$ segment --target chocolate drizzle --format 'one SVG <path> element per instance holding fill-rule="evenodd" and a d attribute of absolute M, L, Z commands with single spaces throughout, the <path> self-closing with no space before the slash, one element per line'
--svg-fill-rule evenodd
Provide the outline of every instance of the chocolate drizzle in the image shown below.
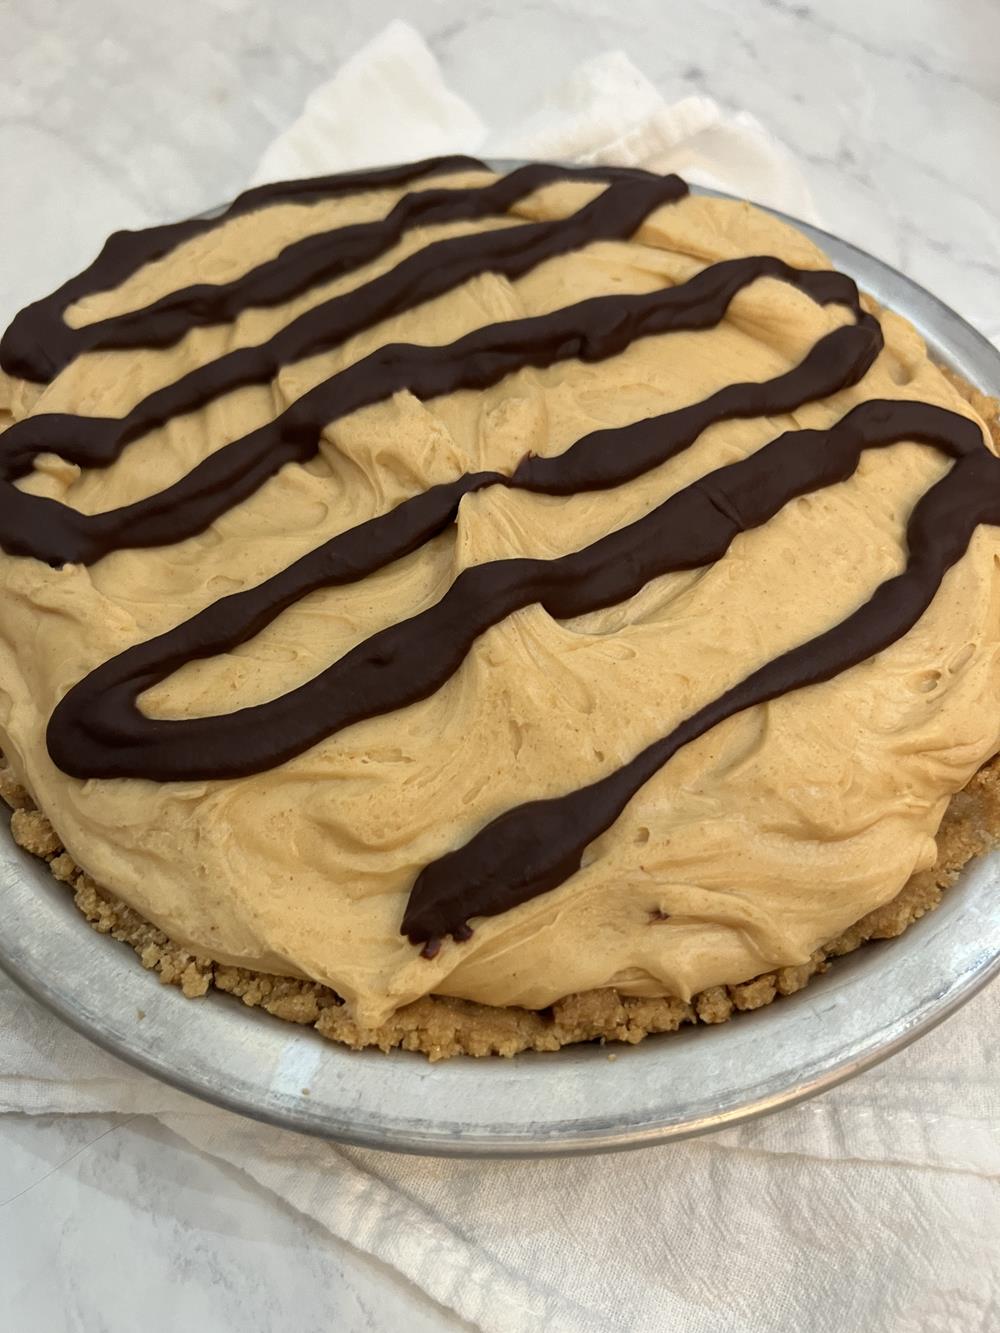
<path fill-rule="evenodd" d="M 357 581 L 416 549 L 452 523 L 463 495 L 493 484 L 557 493 L 617 486 L 670 458 L 692 443 L 709 422 L 799 406 L 813 390 L 857 381 L 880 346 L 874 331 L 855 327 L 835 330 L 796 369 L 769 382 L 730 386 L 700 405 L 583 438 L 555 460 L 527 459 L 510 479 L 496 473 L 473 474 L 432 489 L 336 537 L 260 585 L 222 599 L 179 626 L 104 663 L 70 691 L 53 712 L 48 734 L 49 753 L 63 770 L 78 777 L 149 777 L 157 780 L 237 777 L 274 766 L 356 721 L 406 706 L 432 694 L 456 671 L 478 636 L 514 611 L 537 602 L 557 618 L 569 618 L 628 598 L 656 575 L 702 565 L 721 557 L 738 528 L 723 529 L 710 486 L 732 476 L 760 489 L 771 455 L 767 450 L 683 491 L 638 521 L 573 554 L 551 561 L 524 559 L 496 561 L 464 570 L 440 602 L 418 615 L 371 636 L 309 682 L 273 701 L 215 717 L 169 720 L 149 718 L 138 708 L 138 696 L 187 662 L 227 652 L 256 635 L 283 610 L 316 589 Z M 768 448 L 784 459 L 795 447 L 782 437 Z M 784 477 L 775 477 L 775 509 L 783 503 Z"/>
<path fill-rule="evenodd" d="M 324 425 L 405 387 L 422 399 L 464 388 L 484 388 L 520 366 L 543 366 L 579 354 L 597 359 L 623 349 L 633 337 L 685 325 L 683 287 L 631 298 L 618 327 L 619 298 L 597 298 L 546 316 L 487 327 L 443 348 L 387 346 L 317 386 L 271 422 L 209 456 L 178 483 L 149 498 L 114 511 L 85 516 L 46 498 L 28 495 L 10 484 L 30 471 L 39 453 L 52 452 L 82 467 L 108 467 L 131 441 L 242 386 L 269 382 L 282 366 L 338 345 L 378 321 L 399 314 L 486 271 L 517 277 L 544 261 L 599 239 L 628 238 L 652 210 L 681 196 L 686 188 L 676 177 L 642 177 L 615 182 L 593 202 L 568 218 L 433 243 L 367 285 L 314 307 L 263 344 L 235 350 L 151 394 L 122 419 L 43 413 L 14 424 L 0 438 L 0 543 L 9 554 L 32 555 L 53 564 L 94 562 L 114 549 L 172 544 L 198 533 L 290 462 L 305 462 L 316 454 Z M 714 293 L 709 282 L 692 288 L 686 306 L 707 324 L 720 318 L 732 294 L 753 276 Z M 544 177 L 578 173 L 548 166 Z M 714 305 L 700 310 L 703 288 Z M 577 334 L 577 315 L 589 332 Z M 804 274 L 803 283 L 829 275 Z M 755 262 L 787 268 L 775 259 Z M 534 173 L 535 189 L 543 173 Z"/>
<path fill-rule="evenodd" d="M 249 307 L 272 307 L 356 269 L 386 253 L 412 227 L 501 216 L 534 191 L 564 178 L 598 182 L 631 181 L 645 184 L 648 196 L 662 203 L 681 197 L 687 188 L 677 176 L 659 177 L 637 169 L 598 167 L 562 167 L 541 163 L 523 166 L 489 186 L 464 189 L 441 187 L 405 195 L 384 219 L 311 234 L 285 247 L 275 258 L 226 283 L 189 285 L 143 308 L 74 328 L 62 320 L 67 307 L 85 295 L 115 286 L 152 259 L 238 215 L 269 203 L 312 202 L 462 169 L 484 168 L 472 158 L 437 158 L 413 166 L 259 187 L 241 196 L 218 218 L 177 223 L 144 231 L 115 233 L 91 268 L 47 298 L 26 308 L 16 317 L 0 343 L 0 365 L 11 374 L 46 381 L 82 352 L 99 349 L 160 348 L 172 345 L 193 328 L 230 321 Z M 488 248 L 477 256 L 486 264 L 491 259 Z M 587 239 L 599 239 L 599 225 Z M 278 352 L 278 365 L 288 354 Z"/>
<path fill-rule="evenodd" d="M 750 456 L 699 479 L 633 523 L 559 559 L 508 558 L 463 570 L 437 604 L 368 638 L 316 677 L 272 701 L 225 715 L 174 720 L 149 718 L 138 707 L 140 695 L 188 662 L 233 650 L 314 589 L 352 583 L 417 549 L 453 523 L 464 495 L 494 485 L 558 495 L 618 486 L 675 456 L 718 421 L 783 414 L 860 381 L 882 347 L 878 323 L 862 310 L 854 283 L 838 272 L 797 270 L 768 255 L 717 263 L 680 286 L 643 295 L 595 297 L 545 315 L 489 326 L 445 346 L 389 345 L 324 381 L 268 424 L 213 453 L 173 487 L 117 511 L 87 516 L 14 487 L 44 450 L 89 468 L 110 465 L 130 442 L 242 385 L 268 382 L 282 365 L 324 349 L 487 271 L 518 277 L 543 261 L 598 239 L 627 239 L 654 209 L 682 197 L 683 183 L 638 172 L 533 166 L 482 188 L 410 192 L 384 219 L 308 237 L 233 283 L 189 287 L 136 312 L 73 330 L 62 321 L 67 306 L 89 292 L 113 287 L 138 268 L 221 220 L 279 200 L 308 200 L 479 165 L 468 159 L 442 159 L 377 173 L 275 186 L 243 196 L 219 219 L 114 236 L 90 270 L 18 316 L 0 347 L 4 368 L 43 380 L 85 349 L 168 345 L 198 325 L 228 320 L 245 308 L 279 303 L 388 252 L 411 226 L 501 216 L 534 188 L 574 173 L 606 183 L 606 190 L 577 213 L 554 222 L 509 225 L 435 242 L 355 290 L 320 303 L 257 347 L 239 348 L 151 395 L 120 420 L 44 414 L 13 425 L 0 439 L 0 543 L 9 554 L 90 564 L 116 548 L 172 544 L 202 531 L 288 464 L 313 457 L 325 425 L 404 388 L 421 399 L 495 384 L 518 369 L 614 357 L 637 338 L 717 325 L 737 292 L 763 277 L 795 285 L 817 302 L 846 305 L 854 322 L 825 335 L 795 369 L 763 383 L 737 383 L 680 410 L 586 436 L 555 458 L 528 457 L 511 476 L 483 471 L 437 486 L 332 539 L 260 585 L 222 599 L 177 627 L 100 665 L 61 700 L 48 724 L 49 754 L 66 773 L 83 778 L 212 779 L 245 776 L 286 761 L 344 727 L 428 697 L 454 674 L 479 636 L 517 610 L 537 604 L 555 618 L 569 618 L 625 600 L 654 577 L 719 561 L 739 535 L 765 523 L 792 499 L 849 478 L 864 450 L 915 439 L 945 452 L 953 467 L 916 505 L 907 528 L 908 565 L 839 625 L 763 665 L 602 780 L 554 799 L 527 803 L 505 813 L 417 876 L 404 917 L 402 931 L 432 955 L 446 936 L 469 938 L 469 918 L 500 913 L 562 883 L 579 868 L 584 848 L 614 823 L 634 794 L 681 748 L 740 711 L 847 670 L 891 644 L 915 625 L 979 524 L 1000 524 L 1000 467 L 973 420 L 908 399 L 866 402 L 828 430 L 787 431 Z"/>
<path fill-rule="evenodd" d="M 424 177 L 453 171 L 483 169 L 483 163 L 470 157 L 455 155 L 365 171 L 276 183 L 256 187 L 241 194 L 215 218 L 196 218 L 135 231 L 123 231 L 111 234 L 95 262 L 51 294 L 19 311 L 0 341 L 0 367 L 9 374 L 30 380 L 47 382 L 88 345 L 91 334 L 87 329 L 77 331 L 65 323 L 62 315 L 74 303 L 97 292 L 113 290 L 145 265 L 169 254 L 185 242 L 214 229 L 233 218 L 276 203 L 308 203 L 362 191 L 404 185 Z"/>
<path fill-rule="evenodd" d="M 946 572 L 964 553 L 978 524 L 1000 524 L 1000 460 L 985 449 L 980 429 L 967 418 L 927 404 L 879 399 L 856 409 L 830 431 L 787 434 L 749 458 L 711 475 L 690 488 L 690 508 L 682 520 L 691 539 L 697 533 L 696 514 L 723 539 L 764 521 L 788 499 L 850 476 L 863 449 L 909 439 L 936 445 L 958 461 L 917 503 L 907 528 L 908 563 L 903 573 L 882 583 L 867 602 L 833 628 L 775 658 L 726 691 L 604 779 L 558 798 L 526 803 L 500 815 L 463 846 L 426 867 L 415 880 L 401 930 L 432 957 L 444 936 L 467 938 L 469 917 L 501 913 L 562 883 L 580 868 L 584 849 L 611 826 L 634 795 L 677 751 L 735 714 L 805 686 L 822 683 L 883 650 L 910 630 L 929 606 Z"/>

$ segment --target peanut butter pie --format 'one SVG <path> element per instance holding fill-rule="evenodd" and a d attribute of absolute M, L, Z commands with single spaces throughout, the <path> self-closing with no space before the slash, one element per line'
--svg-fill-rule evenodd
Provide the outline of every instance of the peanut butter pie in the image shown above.
<path fill-rule="evenodd" d="M 250 190 L 219 216 L 113 235 L 90 268 L 17 315 L 0 344 L 0 741 L 15 838 L 50 862 L 94 925 L 135 945 L 145 963 L 196 996 L 214 985 L 352 1045 L 405 1046 L 432 1055 L 510 1053 L 599 1037 L 632 1041 L 694 1020 L 717 1021 L 801 987 L 830 955 L 905 928 L 1000 827 L 1000 798 L 989 762 L 1000 748 L 1000 481 L 996 403 L 941 371 L 906 320 L 877 308 L 796 229 L 744 203 L 690 195 L 682 180 L 629 169 L 527 165 L 501 177 L 473 159 L 455 157 Z"/>

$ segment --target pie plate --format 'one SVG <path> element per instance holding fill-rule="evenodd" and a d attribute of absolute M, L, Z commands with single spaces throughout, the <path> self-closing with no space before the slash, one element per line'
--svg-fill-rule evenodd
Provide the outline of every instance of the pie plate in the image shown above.
<path fill-rule="evenodd" d="M 199 1098 L 284 1128 L 374 1148 L 432 1154 L 503 1156 L 573 1153 L 637 1147 L 707 1132 L 769 1113 L 828 1089 L 893 1054 L 949 1016 L 1000 971 L 1000 851 L 970 864 L 938 908 L 894 940 L 868 944 L 793 996 L 723 1024 L 649 1038 L 636 1047 L 586 1045 L 506 1060 L 459 1058 L 433 1065 L 411 1052 L 352 1051 L 216 993 L 192 1002 L 145 971 L 133 951 L 93 932 L 44 864 L 23 852 L 6 833 L 0 836 L 0 965 L 24 989 L 83 1035 L 149 1074 Z M 1000 396 L 1000 353 L 948 307 L 902 275 L 858 248 L 790 218 L 874 299 L 908 317 L 926 338 L 932 356 L 987 392 Z"/>

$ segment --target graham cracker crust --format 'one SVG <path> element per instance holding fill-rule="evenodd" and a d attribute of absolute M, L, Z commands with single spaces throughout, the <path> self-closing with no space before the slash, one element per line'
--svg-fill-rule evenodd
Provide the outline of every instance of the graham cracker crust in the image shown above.
<path fill-rule="evenodd" d="M 133 947 L 145 967 L 193 999 L 216 987 L 285 1021 L 312 1026 L 324 1037 L 357 1049 L 374 1046 L 386 1052 L 396 1048 L 419 1052 L 434 1061 L 458 1055 L 514 1055 L 526 1050 L 552 1051 L 569 1044 L 598 1040 L 635 1044 L 650 1034 L 674 1031 L 686 1024 L 726 1022 L 736 1012 L 756 1009 L 802 989 L 811 977 L 828 969 L 829 960 L 851 952 L 869 940 L 895 938 L 937 904 L 970 860 L 1000 841 L 1000 755 L 987 763 L 951 801 L 938 834 L 938 857 L 933 867 L 914 875 L 892 901 L 870 913 L 814 953 L 807 963 L 768 972 L 742 984 L 711 987 L 687 1001 L 672 997 L 623 997 L 610 988 L 569 995 L 542 1012 L 429 995 L 403 1008 L 379 1028 L 359 1028 L 335 992 L 320 984 L 222 965 L 183 948 L 92 879 L 64 850 L 58 832 L 7 768 L 0 768 L 0 796 L 11 808 L 11 833 L 21 847 L 47 862 L 55 878 L 71 887 L 76 905 L 93 928 Z M 947 369 L 943 372 L 986 422 L 1000 449 L 1000 404 Z"/>
<path fill-rule="evenodd" d="M 284 1020 L 313 1027 L 323 1036 L 356 1049 L 375 1046 L 386 1052 L 396 1047 L 422 1053 L 434 1061 L 461 1054 L 512 1056 L 524 1050 L 552 1051 L 568 1044 L 597 1040 L 636 1044 L 649 1034 L 675 1031 L 685 1023 L 723 1023 L 736 1012 L 756 1009 L 802 989 L 813 975 L 826 971 L 831 959 L 851 952 L 868 940 L 893 938 L 938 904 L 965 864 L 1000 839 L 1000 757 L 981 769 L 950 804 L 938 836 L 939 857 L 933 867 L 912 877 L 894 900 L 864 917 L 815 953 L 807 963 L 766 973 L 742 984 L 709 988 L 687 1002 L 675 997 L 625 997 L 608 988 L 566 996 L 546 1011 L 493 1007 L 447 997 L 427 996 L 401 1009 L 379 1028 L 359 1028 L 334 992 L 323 985 L 219 964 L 184 949 L 85 874 L 63 849 L 57 831 L 5 768 L 0 771 L 0 795 L 11 807 L 11 832 L 18 845 L 47 862 L 54 876 L 71 887 L 76 905 L 94 929 L 132 946 L 144 966 L 191 998 L 203 996 L 212 986 Z"/>

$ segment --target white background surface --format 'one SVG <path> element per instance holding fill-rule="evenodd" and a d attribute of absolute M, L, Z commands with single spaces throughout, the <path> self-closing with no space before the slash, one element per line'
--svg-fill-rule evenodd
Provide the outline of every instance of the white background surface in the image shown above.
<path fill-rule="evenodd" d="M 0 40 L 5 74 L 0 90 L 0 319 L 86 261 L 109 229 L 196 211 L 238 191 L 271 138 L 295 116 L 308 92 L 390 18 L 401 14 L 422 29 L 451 83 L 495 126 L 525 112 L 549 79 L 562 77 L 583 57 L 621 46 L 669 98 L 706 90 L 729 109 L 747 108 L 787 142 L 802 163 L 825 224 L 907 271 L 995 336 L 1000 324 L 1000 0 L 847 0 L 813 6 L 791 0 L 534 0 L 442 0 L 397 5 L 374 0 L 163 0 L 0 0 Z M 187 1325 L 223 1330 L 423 1330 L 466 1327 L 391 1272 L 340 1245 L 240 1174 L 200 1155 L 148 1118 L 83 1116 L 35 1120 L 13 1116 L 0 1121 L 0 1322 L 2 1330 L 171 1331 Z"/>

